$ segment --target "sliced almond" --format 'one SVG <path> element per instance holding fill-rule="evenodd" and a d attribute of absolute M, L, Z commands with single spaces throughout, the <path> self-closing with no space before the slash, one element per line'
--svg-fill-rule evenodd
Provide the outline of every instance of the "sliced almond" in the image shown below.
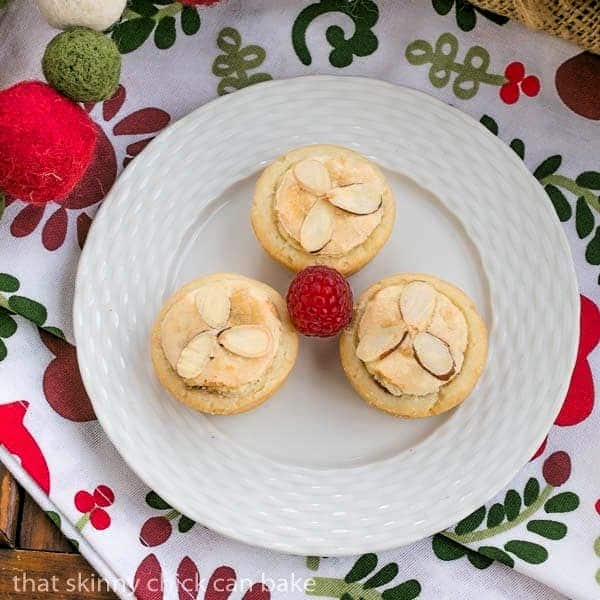
<path fill-rule="evenodd" d="M 445 342 L 429 333 L 425 332 L 421 332 L 416 335 L 413 341 L 413 345 L 416 361 L 427 371 L 442 381 L 448 380 L 453 374 L 455 370 L 455 363 L 449 348 Z"/>
<path fill-rule="evenodd" d="M 312 159 L 307 159 L 296 164 L 293 169 L 294 176 L 303 189 L 315 195 L 324 195 L 331 189 L 332 185 L 329 173 L 325 166 L 319 161 Z"/>
<path fill-rule="evenodd" d="M 436 299 L 436 292 L 433 286 L 421 281 L 413 281 L 404 287 L 400 295 L 399 303 L 402 317 L 406 324 L 417 329 L 424 329 L 428 324 L 434 311 Z"/>
<path fill-rule="evenodd" d="M 187 380 L 198 376 L 205 367 L 210 359 L 214 357 L 217 347 L 216 338 L 212 332 L 206 331 L 194 337 L 186 347 L 182 351 L 176 366 L 176 370 L 179 375 Z"/>
<path fill-rule="evenodd" d="M 357 347 L 356 352 L 357 357 L 364 362 L 370 362 L 382 358 L 400 345 L 407 333 L 406 325 L 397 325 L 395 326 L 385 327 L 375 332 L 366 334 L 360 341 Z"/>
<path fill-rule="evenodd" d="M 223 285 L 215 284 L 213 285 L 208 285 L 198 290 L 195 298 L 196 302 L 196 306 L 202 318 L 210 328 L 219 328 L 225 326 L 229 318 L 231 307 L 229 292 Z"/>
<path fill-rule="evenodd" d="M 220 333 L 218 337 L 219 343 L 227 350 L 239 356 L 250 358 L 257 358 L 263 356 L 268 352 L 271 342 L 271 335 L 268 329 L 262 326 L 256 325 L 241 325 L 229 328 Z"/>
<path fill-rule="evenodd" d="M 333 216 L 330 208 L 327 202 L 323 200 L 317 200 L 306 216 L 302 225 L 300 235 L 300 242 L 302 247 L 308 252 L 317 252 L 323 248 L 331 239 L 333 232 Z"/>
<path fill-rule="evenodd" d="M 327 198 L 334 206 L 351 213 L 359 215 L 365 215 L 370 214 L 378 210 L 382 202 L 382 197 L 378 186 L 368 183 L 359 183 L 335 188 L 328 193 Z"/>

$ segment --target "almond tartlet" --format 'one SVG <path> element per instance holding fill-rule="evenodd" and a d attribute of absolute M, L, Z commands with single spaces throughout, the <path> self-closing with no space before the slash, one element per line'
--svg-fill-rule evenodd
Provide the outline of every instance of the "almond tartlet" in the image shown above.
<path fill-rule="evenodd" d="M 312 145 L 291 150 L 276 160 L 263 171 L 256 185 L 251 216 L 253 229 L 260 243 L 272 258 L 295 272 L 311 265 L 324 265 L 334 268 L 347 276 L 359 270 L 373 258 L 390 236 L 395 218 L 395 202 L 392 191 L 380 169 L 363 156 L 349 149 L 332 145 Z"/>
<path fill-rule="evenodd" d="M 426 417 L 444 412 L 460 404 L 472 391 L 484 368 L 487 355 L 487 332 L 485 324 L 468 296 L 458 288 L 433 276 L 422 274 L 399 274 L 384 279 L 368 288 L 359 298 L 352 323 L 341 335 L 339 343 L 341 359 L 344 370 L 353 387 L 366 402 L 393 415 L 409 418 Z"/>
<path fill-rule="evenodd" d="M 298 347 L 297 335 L 289 319 L 285 302 L 279 293 L 264 283 L 236 274 L 216 273 L 195 280 L 184 286 L 167 300 L 156 319 L 151 333 L 151 351 L 154 368 L 161 383 L 176 399 L 198 411 L 216 414 L 232 414 L 247 411 L 261 404 L 281 386 L 291 371 L 296 360 Z"/>

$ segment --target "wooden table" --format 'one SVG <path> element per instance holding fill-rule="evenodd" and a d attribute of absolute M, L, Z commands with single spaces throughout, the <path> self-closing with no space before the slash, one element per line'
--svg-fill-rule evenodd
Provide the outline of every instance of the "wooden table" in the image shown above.
<path fill-rule="evenodd" d="M 102 581 L 85 560 L 66 539 L 60 531 L 22 488 L 16 482 L 0 463 L 0 600 L 36 600 L 43 599 L 68 600 L 117 599 L 116 595 L 109 591 L 106 582 Z"/>

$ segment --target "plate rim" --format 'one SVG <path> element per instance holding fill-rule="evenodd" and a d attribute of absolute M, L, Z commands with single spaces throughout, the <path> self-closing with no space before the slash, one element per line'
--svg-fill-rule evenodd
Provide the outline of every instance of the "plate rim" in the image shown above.
<path fill-rule="evenodd" d="M 303 81 L 324 82 L 354 81 L 362 84 L 384 86 L 391 90 L 398 90 L 421 97 L 427 101 L 455 114 L 464 121 L 476 126 L 494 141 L 525 176 L 541 187 L 523 161 L 519 160 L 502 140 L 493 134 L 482 124 L 465 112 L 421 90 L 375 78 L 360 76 L 310 75 L 262 82 L 227 95 L 215 98 L 201 105 L 163 129 L 147 147 L 155 147 L 174 127 L 181 127 L 196 114 L 208 112 L 235 99 L 240 101 L 244 96 L 255 94 L 258 87 L 268 95 L 268 89 L 284 87 L 291 82 Z M 292 548 L 288 545 L 254 537 L 212 523 L 205 526 L 225 537 L 257 547 L 299 555 L 353 556 L 365 552 L 381 552 L 414 543 L 438 532 L 439 527 L 429 527 L 424 534 L 409 540 L 382 542 L 360 546 L 352 545 L 346 548 L 332 551 L 324 547 L 302 546 Z M 570 355 L 568 359 L 569 372 L 572 372 L 576 360 L 580 330 L 580 308 L 578 283 L 570 246 L 565 231 L 557 220 L 555 228 L 563 250 L 567 254 L 569 266 L 569 288 L 565 293 L 573 296 L 573 320 L 576 326 L 571 339 Z M 83 382 L 102 429 L 128 467 L 150 488 L 155 489 L 149 482 L 153 477 L 141 474 L 142 469 L 121 452 L 116 433 L 108 423 L 99 404 L 89 392 L 89 379 L 81 368 Z M 73 308 L 74 333 L 78 362 L 82 361 L 82 351 L 78 342 L 84 334 L 79 325 L 76 317 L 79 312 L 84 266 L 91 253 L 91 244 L 86 243 L 80 256 L 77 267 Z M 533 455 L 546 436 L 561 408 L 571 379 L 567 378 L 562 384 L 556 399 L 546 415 L 543 435 L 529 443 L 529 456 Z M 93 239 L 94 228 L 99 216 L 108 213 L 113 197 L 117 195 L 120 180 L 124 176 L 122 171 L 117 180 L 105 198 L 91 225 L 88 239 Z M 495 489 L 484 502 L 488 501 L 503 489 L 528 462 L 520 463 L 512 469 L 511 473 L 496 484 Z M 461 515 L 448 524 L 449 527 L 478 508 L 482 501 L 462 503 Z M 177 509 L 179 504 L 177 499 L 161 489 L 160 495 Z M 482 271 L 489 289 L 488 272 L 482 263 Z M 490 331 L 495 325 L 495 315 L 492 309 L 492 324 Z M 310 468 L 296 467 L 307 472 L 313 472 Z M 261 459 L 268 462 L 273 460 L 261 455 Z M 474 244 L 479 255 L 479 245 L 471 240 Z"/>

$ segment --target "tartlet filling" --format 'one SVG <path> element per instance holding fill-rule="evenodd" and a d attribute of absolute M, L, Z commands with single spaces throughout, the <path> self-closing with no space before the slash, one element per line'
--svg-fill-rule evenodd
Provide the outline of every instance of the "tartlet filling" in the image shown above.
<path fill-rule="evenodd" d="M 391 394 L 398 396 L 402 395 L 425 396 L 438 393 L 441 387 L 456 377 L 461 371 L 468 342 L 468 326 L 462 311 L 446 296 L 438 291 L 431 284 L 421 281 L 413 281 L 409 283 L 390 286 L 379 291 L 369 300 L 364 308 L 357 327 L 356 353 L 372 377 Z"/>
<path fill-rule="evenodd" d="M 383 212 L 382 204 L 385 184 L 380 175 L 365 161 L 358 158 L 320 155 L 294 163 L 280 177 L 275 191 L 274 210 L 276 221 L 281 234 L 292 246 L 310 253 L 326 256 L 340 256 L 365 242 L 382 220 Z"/>
<path fill-rule="evenodd" d="M 161 324 L 161 345 L 166 358 L 173 370 L 189 387 L 205 389 L 230 394 L 246 392 L 262 379 L 271 366 L 277 353 L 280 342 L 282 325 L 275 307 L 264 291 L 250 287 L 245 282 L 224 281 L 217 283 L 210 283 L 186 295 L 170 307 Z"/>

